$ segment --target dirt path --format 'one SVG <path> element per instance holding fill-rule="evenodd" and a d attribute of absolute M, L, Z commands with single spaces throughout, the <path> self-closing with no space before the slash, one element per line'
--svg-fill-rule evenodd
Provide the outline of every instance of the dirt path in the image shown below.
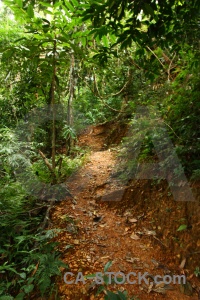
<path fill-rule="evenodd" d="M 70 179 L 68 183 L 69 188 L 76 201 L 76 205 L 69 201 L 63 201 L 56 206 L 51 218 L 53 228 L 67 229 L 63 232 L 59 233 L 55 240 L 61 242 L 60 247 L 62 258 L 65 263 L 69 264 L 70 271 L 76 276 L 68 280 L 74 280 L 79 271 L 85 275 L 98 272 L 102 272 L 103 268 L 108 261 L 114 262 L 108 271 L 128 273 L 133 272 L 142 274 L 146 272 L 152 275 L 159 275 L 163 276 L 167 274 L 171 276 L 181 274 L 180 270 L 175 272 L 173 265 L 166 265 L 164 253 L 160 249 L 159 241 L 155 242 L 154 233 L 146 228 L 142 220 L 142 216 L 139 216 L 137 211 L 127 209 L 121 213 L 119 209 L 113 208 L 109 206 L 109 201 L 101 201 L 104 200 L 115 200 L 125 188 L 118 182 L 114 179 L 111 180 L 110 175 L 114 170 L 117 163 L 116 152 L 115 148 L 105 149 L 105 137 L 102 131 L 102 127 L 97 127 L 90 130 L 80 137 L 80 145 L 90 146 L 91 150 L 90 156 L 84 166 L 74 175 Z M 156 286 L 146 285 L 144 281 L 139 284 L 128 284 L 127 281 L 123 284 L 108 285 L 108 289 L 115 291 L 120 290 L 127 290 L 130 296 L 137 296 L 139 300 L 152 299 L 181 300 L 192 299 L 198 299 L 198 295 L 189 296 L 185 295 L 180 292 L 180 286 L 171 284 L 171 289 L 167 286 L 160 285 Z M 103 294 L 94 297 L 98 286 L 91 287 L 91 281 L 86 279 L 86 284 L 81 283 L 75 284 L 66 284 L 62 278 L 60 282 L 58 282 L 60 299 L 80 300 L 83 299 L 104 299 Z M 142 231 L 146 231 L 146 235 L 140 235 L 138 232 L 138 222 Z M 129 280 L 133 280 L 132 276 Z"/>

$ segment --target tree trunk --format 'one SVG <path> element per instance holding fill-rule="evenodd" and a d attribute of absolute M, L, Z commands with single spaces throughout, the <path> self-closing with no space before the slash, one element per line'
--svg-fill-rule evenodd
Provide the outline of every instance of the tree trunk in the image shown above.
<path fill-rule="evenodd" d="M 75 68 L 75 60 L 74 53 L 71 53 L 70 74 L 69 72 L 69 93 L 68 104 L 67 123 L 69 127 L 69 130 L 73 125 L 73 111 L 72 106 L 75 94 L 76 79 Z M 67 138 L 66 144 L 67 154 L 67 156 L 70 152 L 73 145 L 73 140 L 70 134 L 69 134 Z"/>
<path fill-rule="evenodd" d="M 51 89 L 50 93 L 51 93 L 50 97 L 51 103 L 50 101 L 51 106 L 52 118 L 52 133 L 51 148 L 52 166 L 52 173 L 54 174 L 53 183 L 54 185 L 56 182 L 56 177 L 55 173 L 56 163 L 56 111 L 55 100 L 55 96 L 56 72 L 56 40 L 54 40 L 53 51 L 52 70 L 52 76 Z"/>

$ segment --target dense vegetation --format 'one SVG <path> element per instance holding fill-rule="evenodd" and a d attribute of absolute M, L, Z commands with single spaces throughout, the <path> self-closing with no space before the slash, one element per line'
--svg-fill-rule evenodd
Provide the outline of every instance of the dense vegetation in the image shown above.
<path fill-rule="evenodd" d="M 5 0 L 0 13 L 0 111 L 1 115 L 0 124 L 0 225 L 1 229 L 0 268 L 0 299 L 27 299 L 33 290 L 37 290 L 38 295 L 50 294 L 57 287 L 51 284 L 51 278 L 59 274 L 59 267 L 63 265 L 56 250 L 56 245 L 49 240 L 56 234 L 55 230 L 45 230 L 44 215 L 50 204 L 44 201 L 47 197 L 52 202 L 68 194 L 66 187 L 62 184 L 70 174 L 80 166 L 84 159 L 85 152 L 76 145 L 77 136 L 87 125 L 100 123 L 115 119 L 125 119 L 127 123 L 133 123 L 137 106 L 146 106 L 158 112 L 164 121 L 169 135 L 175 146 L 186 175 L 193 180 L 200 180 L 200 128 L 199 124 L 200 104 L 200 5 L 199 1 L 175 0 L 149 1 L 116 1 L 112 0 L 102 1 L 39 1 Z M 147 132 L 141 148 L 140 159 L 147 160 L 154 155 L 152 142 Z M 62 188 L 61 196 L 52 186 Z"/>

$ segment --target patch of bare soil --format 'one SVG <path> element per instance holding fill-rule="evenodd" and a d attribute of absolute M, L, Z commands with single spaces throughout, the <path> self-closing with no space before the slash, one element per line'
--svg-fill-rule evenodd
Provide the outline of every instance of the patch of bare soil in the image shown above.
<path fill-rule="evenodd" d="M 128 273 L 133 272 L 137 274 L 129 280 L 136 279 L 136 284 L 129 284 L 126 279 L 125 284 L 116 284 L 108 285 L 108 289 L 115 291 L 120 290 L 127 290 L 130 297 L 137 296 L 139 300 L 154 299 L 179 300 L 198 300 L 199 282 L 192 273 L 186 269 L 188 261 L 191 265 L 188 249 L 196 249 L 191 257 L 198 260 L 200 242 L 195 240 L 196 245 L 190 244 L 186 245 L 190 235 L 196 233 L 195 227 L 200 222 L 191 216 L 195 226 L 191 228 L 185 233 L 176 231 L 180 224 L 180 220 L 188 211 L 188 206 L 185 202 L 177 206 L 173 201 L 165 183 L 153 186 L 151 181 L 146 180 L 133 182 L 126 186 L 117 179 L 111 176 L 116 168 L 118 161 L 116 148 L 109 148 L 110 142 L 118 143 L 127 130 L 125 125 L 118 131 L 117 126 L 112 123 L 89 128 L 79 137 L 79 145 L 91 148 L 90 156 L 84 166 L 68 180 L 67 184 L 75 199 L 74 203 L 68 199 L 56 205 L 51 215 L 51 227 L 65 229 L 54 239 L 60 242 L 60 250 L 62 254 L 62 260 L 69 265 L 69 272 L 73 273 L 76 277 L 68 277 L 68 280 L 75 280 L 79 271 L 86 275 L 101 272 L 108 261 L 113 261 L 112 267 L 107 271 Z M 90 280 L 86 280 L 86 284 L 81 283 L 75 284 L 65 284 L 63 277 L 57 284 L 59 288 L 59 299 L 81 300 L 92 299 L 104 299 L 104 294 L 95 296 L 98 286 Z M 174 275 L 184 275 L 188 277 L 188 285 L 155 283 L 153 279 L 156 274 L 162 276 L 169 275 L 172 279 Z M 148 283 L 143 280 L 138 285 L 138 275 L 148 272 Z M 194 210 L 198 208 L 195 203 L 194 208 L 189 210 L 194 216 Z M 172 254 L 171 247 L 176 251 Z M 177 252 L 175 246 L 178 242 Z"/>

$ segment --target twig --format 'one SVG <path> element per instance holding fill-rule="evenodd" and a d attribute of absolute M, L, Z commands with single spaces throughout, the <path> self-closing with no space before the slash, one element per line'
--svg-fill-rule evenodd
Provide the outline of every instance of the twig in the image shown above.
<path fill-rule="evenodd" d="M 60 177 L 61 174 L 61 169 L 63 160 L 62 156 L 59 160 L 58 173 Z"/>
<path fill-rule="evenodd" d="M 52 175 L 53 179 L 53 181 L 55 184 L 57 180 L 56 179 L 56 175 L 53 167 L 49 162 L 45 155 L 44 154 L 40 149 L 39 152 L 40 155 L 43 159 L 46 165 L 50 171 Z"/>
<path fill-rule="evenodd" d="M 50 171 L 54 173 L 53 170 L 52 166 L 49 162 L 47 158 L 45 156 L 41 150 L 39 150 L 39 153 L 40 155 L 43 159 L 46 165 Z"/>
<path fill-rule="evenodd" d="M 130 56 L 129 58 L 131 63 L 140 70 L 142 70 L 142 68 L 137 64 L 135 62 Z"/>
<path fill-rule="evenodd" d="M 156 58 L 162 66 L 165 71 L 166 71 L 166 69 L 164 65 L 159 58 L 155 53 L 150 47 L 146 46 L 146 47 Z"/>
<path fill-rule="evenodd" d="M 181 138 L 177 136 L 177 135 L 171 126 L 168 124 L 163 120 L 163 123 L 169 127 L 177 138 L 180 140 L 183 140 Z"/>
<path fill-rule="evenodd" d="M 121 89 L 120 91 L 114 94 L 111 94 L 107 96 L 101 96 L 100 94 L 96 80 L 95 81 L 95 86 L 98 93 L 99 98 L 103 99 L 104 98 L 108 98 L 116 96 L 122 93 L 123 91 L 126 87 L 130 81 L 130 77 L 128 80 Z M 96 77 L 95 74 L 94 72 L 94 77 Z"/>
<path fill-rule="evenodd" d="M 94 82 L 97 93 L 99 98 L 102 100 L 103 104 L 113 111 L 117 112 L 121 112 L 120 111 L 111 107 L 104 101 L 104 96 L 103 98 L 100 94 L 96 80 L 96 76 L 94 72 Z M 108 98 L 107 96 L 106 98 Z"/>
<path fill-rule="evenodd" d="M 165 125 L 169 127 L 176 137 L 180 140 L 183 140 L 178 136 L 177 135 L 171 126 L 168 124 L 162 119 L 163 120 L 159 119 L 154 119 L 160 121 L 161 120 Z"/>
<path fill-rule="evenodd" d="M 121 89 L 121 90 L 114 94 L 112 94 L 105 96 L 105 95 L 103 96 L 100 94 L 97 82 L 96 81 L 96 77 L 94 72 L 94 82 L 97 94 L 96 92 L 96 96 L 99 98 L 100 98 L 104 105 L 110 109 L 111 110 L 115 112 L 124 113 L 123 111 L 119 110 L 113 108 L 104 101 L 104 99 L 108 99 L 108 98 L 117 96 L 121 94 L 130 82 L 130 77 L 128 80 Z M 95 91 L 93 90 L 92 89 L 88 84 L 86 80 L 84 80 L 84 81 L 91 91 L 95 94 Z M 82 79 L 79 75 L 77 76 L 81 79 Z"/>
<path fill-rule="evenodd" d="M 45 216 L 43 221 L 39 227 L 39 230 L 42 231 L 44 230 L 46 226 L 49 219 L 50 210 L 51 210 L 55 202 L 55 200 L 54 200 L 52 201 L 51 202 L 51 203 L 48 207 L 46 211 Z M 39 243 L 37 240 L 34 245 L 34 249 L 38 247 Z"/>
<path fill-rule="evenodd" d="M 39 206 L 33 209 L 28 211 L 29 216 L 31 216 L 31 213 L 38 210 L 38 211 L 42 208 L 47 207 L 47 205 L 41 205 L 43 206 Z"/>
<path fill-rule="evenodd" d="M 52 200 L 50 205 L 47 209 L 44 219 L 40 227 L 39 228 L 42 232 L 44 230 L 49 219 L 50 210 L 51 210 L 55 202 L 55 200 Z"/>
<path fill-rule="evenodd" d="M 175 59 L 176 53 L 175 53 L 171 61 L 170 62 L 168 70 L 168 82 L 170 80 L 170 76 L 171 66 L 174 59 Z"/>
<path fill-rule="evenodd" d="M 168 247 L 160 241 L 157 237 L 153 235 L 154 239 L 155 239 L 161 243 L 166 249 Z"/>

